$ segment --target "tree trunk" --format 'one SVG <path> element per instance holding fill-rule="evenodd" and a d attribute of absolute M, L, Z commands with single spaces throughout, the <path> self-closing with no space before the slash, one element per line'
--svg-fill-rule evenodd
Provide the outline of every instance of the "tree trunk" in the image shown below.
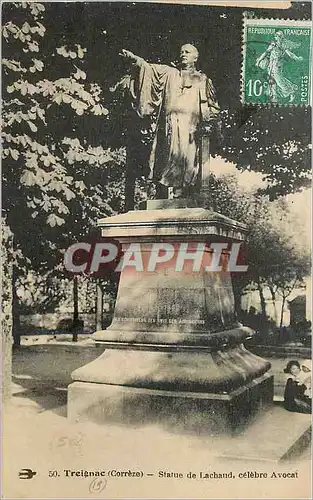
<path fill-rule="evenodd" d="M 241 314 L 242 312 L 241 305 L 242 287 L 236 278 L 232 276 L 232 283 L 234 298 L 234 306 L 237 317 L 240 319 Z"/>
<path fill-rule="evenodd" d="M 98 331 L 102 330 L 102 323 L 103 303 L 103 291 L 100 283 L 97 283 L 96 286 L 96 331 Z"/>
<path fill-rule="evenodd" d="M 239 290 L 235 290 L 234 288 L 234 306 L 236 315 L 240 318 L 241 314 L 241 294 Z"/>
<path fill-rule="evenodd" d="M 21 332 L 20 311 L 20 307 L 19 298 L 16 291 L 17 286 L 18 274 L 15 266 L 13 264 L 12 279 L 12 323 L 13 343 L 14 347 L 19 347 L 21 342 Z"/>
<path fill-rule="evenodd" d="M 3 404 L 5 404 L 11 395 L 12 362 L 12 326 L 13 316 L 12 312 L 13 298 L 13 270 L 12 261 L 10 257 L 10 251 L 12 247 L 12 234 L 11 232 L 4 222 L 2 222 L 2 316 L 1 320 L 2 338 L 2 392 Z"/>
<path fill-rule="evenodd" d="M 77 276 L 74 276 L 73 281 L 73 335 L 72 340 L 73 342 L 77 342 L 78 338 L 79 318 L 78 297 L 78 280 Z"/>
<path fill-rule="evenodd" d="M 126 162 L 125 185 L 125 205 L 124 207 L 126 212 L 134 209 L 135 201 L 135 189 L 136 179 L 138 175 L 138 158 L 142 156 L 140 153 L 141 149 L 141 135 L 139 131 L 141 127 L 140 124 L 140 119 L 133 109 L 130 101 L 129 106 L 125 116 L 126 142 Z M 142 161 L 145 162 L 145 161 L 142 157 Z"/>
<path fill-rule="evenodd" d="M 274 313 L 274 319 L 277 326 L 277 316 L 276 299 L 276 295 L 273 287 L 271 286 L 269 286 L 270 291 L 272 298 L 273 307 Z"/>
<path fill-rule="evenodd" d="M 265 319 L 267 317 L 266 312 L 266 302 L 264 296 L 263 289 L 259 277 L 257 280 L 257 284 L 260 298 L 261 310 L 262 315 Z"/>
<path fill-rule="evenodd" d="M 283 321 L 284 312 L 284 308 L 286 300 L 286 297 L 284 296 L 283 295 L 282 300 L 281 312 L 280 321 L 280 327 L 279 325 L 280 330 L 282 329 Z"/>
<path fill-rule="evenodd" d="M 267 320 L 266 307 L 266 303 L 263 291 L 262 285 L 259 278 L 257 279 L 257 283 L 260 299 L 261 309 L 262 323 L 260 326 L 261 333 L 265 335 L 268 333 Z"/>
<path fill-rule="evenodd" d="M 136 171 L 136 167 L 134 159 L 134 154 L 133 149 L 131 146 L 131 140 L 129 139 L 127 148 L 126 153 L 127 157 L 126 158 L 126 163 L 125 186 L 125 212 L 129 211 L 134 210 L 135 196 Z"/>

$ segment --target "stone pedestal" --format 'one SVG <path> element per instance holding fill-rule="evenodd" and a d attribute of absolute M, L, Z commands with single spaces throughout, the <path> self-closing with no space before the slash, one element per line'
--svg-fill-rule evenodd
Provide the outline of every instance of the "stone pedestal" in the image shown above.
<path fill-rule="evenodd" d="M 230 272 L 228 268 L 231 244 L 244 241 L 245 226 L 225 217 L 202 208 L 168 208 L 130 212 L 98 221 L 104 236 L 118 240 L 128 258 L 128 266 L 122 269 L 113 321 L 109 328 L 94 335 L 94 339 L 108 349 L 97 360 L 73 372 L 74 383 L 69 386 L 68 416 L 74 420 L 86 420 L 141 422 L 152 419 L 168 424 L 216 428 L 235 427 L 254 412 L 271 404 L 273 395 L 273 378 L 267 374 L 271 364 L 246 350 L 243 341 L 253 334 L 252 330 L 239 324 L 236 318 Z M 213 256 L 212 243 L 225 243 L 220 260 L 221 270 L 213 270 Z"/>

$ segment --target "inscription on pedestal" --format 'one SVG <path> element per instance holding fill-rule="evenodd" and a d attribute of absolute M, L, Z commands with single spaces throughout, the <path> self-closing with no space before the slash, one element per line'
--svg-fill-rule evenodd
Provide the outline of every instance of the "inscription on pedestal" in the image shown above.
<path fill-rule="evenodd" d="M 171 326 L 180 331 L 201 332 L 212 333 L 233 325 L 236 321 L 230 293 L 231 289 L 221 286 L 206 288 L 200 288 L 158 288 L 148 289 L 139 297 L 134 295 L 132 288 L 124 287 L 122 296 L 120 296 L 115 312 L 112 328 L 143 330 L 157 330 L 166 326 Z"/>

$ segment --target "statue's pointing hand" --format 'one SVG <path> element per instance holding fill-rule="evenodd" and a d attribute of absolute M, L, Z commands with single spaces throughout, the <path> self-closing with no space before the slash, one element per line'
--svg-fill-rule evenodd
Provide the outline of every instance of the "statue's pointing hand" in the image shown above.
<path fill-rule="evenodd" d="M 123 50 L 119 53 L 120 56 L 135 62 L 137 60 L 137 56 L 132 53 L 131 51 L 125 49 L 121 49 Z"/>

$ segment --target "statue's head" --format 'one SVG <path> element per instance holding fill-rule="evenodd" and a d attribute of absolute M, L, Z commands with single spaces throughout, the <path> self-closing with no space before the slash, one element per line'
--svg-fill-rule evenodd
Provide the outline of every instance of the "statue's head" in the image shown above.
<path fill-rule="evenodd" d="M 180 55 L 180 61 L 183 67 L 186 66 L 194 65 L 197 61 L 199 56 L 199 53 L 197 49 L 194 45 L 190 44 L 185 44 L 181 46 Z"/>

